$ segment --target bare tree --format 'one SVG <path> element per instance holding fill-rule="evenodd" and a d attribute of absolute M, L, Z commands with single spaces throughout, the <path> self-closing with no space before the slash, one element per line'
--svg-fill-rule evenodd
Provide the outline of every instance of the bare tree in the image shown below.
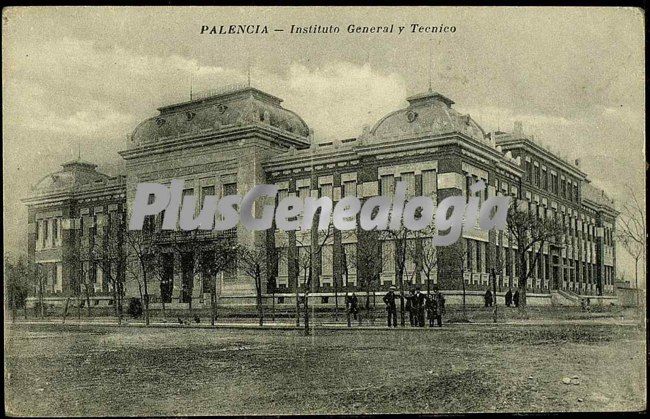
<path fill-rule="evenodd" d="M 393 244 L 392 255 L 382 255 L 382 257 L 394 257 L 395 267 L 395 276 L 400 292 L 400 317 L 401 327 L 405 326 L 404 288 L 404 277 L 406 273 L 406 268 L 407 256 L 409 253 L 409 247 L 410 241 L 414 236 L 414 232 L 402 226 L 397 230 L 386 230 L 381 232 L 381 236 L 382 240 L 388 241 Z"/>
<path fill-rule="evenodd" d="M 126 270 L 133 279 L 137 281 L 141 298 L 143 302 L 146 326 L 150 324 L 150 313 L 149 304 L 150 300 L 149 287 L 150 281 L 157 275 L 156 268 L 157 264 L 155 258 L 160 253 L 160 244 L 159 235 L 151 228 L 141 230 L 129 230 L 125 236 L 125 241 L 127 248 L 127 257 Z"/>
<path fill-rule="evenodd" d="M 9 256 L 5 254 L 4 261 L 4 276 L 5 296 L 7 307 L 12 311 L 12 322 L 15 322 L 17 315 L 17 309 L 22 307 L 26 318 L 26 300 L 29 294 L 29 268 L 21 256 L 14 264 Z"/>
<path fill-rule="evenodd" d="M 91 295 L 94 295 L 94 273 L 93 269 L 96 265 L 95 257 L 91 247 L 87 247 L 79 246 L 77 256 L 70 259 L 70 263 L 71 271 L 74 272 L 74 284 L 72 285 L 73 293 L 76 301 L 77 313 L 77 318 L 80 319 L 82 306 L 86 304 L 87 314 L 89 318 L 92 314 L 92 307 L 90 301 Z"/>
<path fill-rule="evenodd" d="M 618 238 L 621 244 L 626 251 L 635 260 L 635 280 L 636 288 L 639 288 L 639 271 L 638 267 L 639 261 L 642 261 L 643 275 L 644 279 L 646 275 L 646 268 L 647 236 L 645 211 L 645 207 L 630 186 L 626 185 L 630 197 L 627 202 L 623 204 L 619 217 Z"/>
<path fill-rule="evenodd" d="M 214 326 L 217 318 L 217 277 L 235 266 L 237 261 L 237 256 L 239 249 L 234 238 L 230 236 L 226 235 L 210 243 L 204 254 L 204 258 L 201 265 L 203 269 L 204 276 L 203 280 L 206 281 L 206 275 L 209 279 L 208 287 L 210 290 L 211 324 Z"/>
<path fill-rule="evenodd" d="M 526 291 L 528 278 L 534 272 L 541 255 L 545 243 L 560 243 L 565 228 L 555 219 L 548 217 L 539 217 L 530 210 L 528 203 L 521 200 L 515 200 L 514 204 L 509 208 L 507 218 L 507 227 L 516 245 L 516 253 L 519 276 L 518 280 L 519 298 L 519 309 L 525 312 L 526 306 Z M 527 264 L 527 258 L 532 260 Z"/>
<path fill-rule="evenodd" d="M 435 245 L 432 238 L 435 234 L 435 228 L 432 226 L 429 227 L 414 233 L 416 238 L 411 245 L 407 245 L 407 251 L 412 260 L 416 261 L 416 270 L 420 272 L 425 276 L 427 292 L 429 296 L 431 289 L 431 283 L 437 271 L 438 263 L 437 247 Z"/>
<path fill-rule="evenodd" d="M 467 322 L 466 299 L 466 291 L 465 272 L 467 268 L 467 239 L 463 238 L 460 238 L 457 244 L 449 248 L 449 250 L 451 253 L 453 260 L 457 261 L 460 272 L 460 280 L 462 288 L 462 319 Z"/>
<path fill-rule="evenodd" d="M 299 254 L 299 263 L 303 271 L 305 282 L 304 305 L 304 317 L 305 335 L 310 335 L 309 322 L 309 294 L 314 291 L 315 283 L 313 279 L 315 275 L 314 271 L 316 258 L 321 256 L 323 247 L 327 244 L 330 238 L 333 234 L 334 228 L 331 219 L 326 229 L 321 230 L 317 229 L 320 212 L 314 217 L 310 234 L 299 237 L 300 233 L 296 235 L 296 242 L 304 248 L 308 249 L 308 253 L 301 256 Z M 310 243 L 305 243 L 307 235 L 309 237 Z"/>
<path fill-rule="evenodd" d="M 115 314 L 119 324 L 122 324 L 123 312 L 124 282 L 125 276 L 126 251 L 124 243 L 124 233 L 121 222 L 115 223 L 114 221 L 122 219 L 116 218 L 106 225 L 102 239 L 95 241 L 91 252 L 93 260 L 101 265 L 103 277 L 108 283 L 108 285 L 113 295 L 113 302 Z"/>
<path fill-rule="evenodd" d="M 33 286 L 37 296 L 38 300 L 39 307 L 39 311 L 38 315 L 42 318 L 44 317 L 44 300 L 45 288 L 47 277 L 45 273 L 45 269 L 43 265 L 39 263 L 33 263 L 28 266 L 28 280 Z"/>
<path fill-rule="evenodd" d="M 370 292 L 379 284 L 382 267 L 382 261 L 380 233 L 375 231 L 363 232 L 357 243 L 356 257 L 350 262 L 359 275 L 358 279 L 366 294 L 365 304 L 366 312 L 366 318 L 370 320 Z M 390 258 L 393 255 L 383 255 Z"/>
<path fill-rule="evenodd" d="M 264 321 L 263 286 L 268 280 L 272 273 L 269 269 L 273 265 L 277 266 L 277 257 L 273 256 L 278 252 L 269 252 L 266 243 L 252 245 L 239 247 L 238 256 L 238 265 L 247 276 L 254 280 L 256 292 L 256 302 L 259 320 L 259 325 L 262 326 Z"/>

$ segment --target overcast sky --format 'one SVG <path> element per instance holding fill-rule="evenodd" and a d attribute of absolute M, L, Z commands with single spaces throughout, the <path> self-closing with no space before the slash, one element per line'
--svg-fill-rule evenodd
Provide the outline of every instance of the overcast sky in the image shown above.
<path fill-rule="evenodd" d="M 364 124 L 372 124 L 385 114 L 406 105 L 406 96 L 427 90 L 430 76 L 433 89 L 453 99 L 458 110 L 469 113 L 487 130 L 511 130 L 514 119 L 523 121 L 525 131 L 570 160 L 578 158 L 594 183 L 620 202 L 627 199 L 622 186 L 627 183 L 644 198 L 645 73 L 643 15 L 634 9 L 448 8 L 88 8 L 43 8 L 3 9 L 3 100 L 4 238 L 7 251 L 24 251 L 26 243 L 26 209 L 18 199 L 30 194 L 30 186 L 81 150 L 82 158 L 95 162 L 108 174 L 117 174 L 123 167 L 117 152 L 125 147 L 125 136 L 142 120 L 156 114 L 156 107 L 189 99 L 190 83 L 196 91 L 244 81 L 250 64 L 252 84 L 285 100 L 284 106 L 297 112 L 314 130 L 318 141 L 359 135 Z M 455 34 L 346 34 L 347 25 L 411 25 L 456 27 Z M 269 35 L 200 35 L 201 25 L 259 24 L 269 26 Z M 291 25 L 339 25 L 341 34 L 288 34 Z M 634 276 L 628 257 L 619 268 Z"/>

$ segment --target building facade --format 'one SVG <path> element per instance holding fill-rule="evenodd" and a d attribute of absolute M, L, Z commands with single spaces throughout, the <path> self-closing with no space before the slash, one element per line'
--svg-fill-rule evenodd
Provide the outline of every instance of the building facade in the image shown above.
<path fill-rule="evenodd" d="M 243 194 L 257 184 L 275 184 L 279 187 L 278 201 L 287 196 L 329 197 L 335 202 L 352 194 L 363 200 L 376 195 L 392 195 L 399 180 L 407 184 L 407 196 L 427 195 L 437 202 L 454 195 L 469 196 L 472 184 L 482 180 L 488 187 L 479 197 L 481 202 L 496 194 L 507 194 L 524 201 L 538 217 L 554 217 L 567 226 L 561 246 L 545 244 L 538 264 L 528 283 L 531 291 L 546 292 L 556 288 L 588 295 L 612 293 L 616 274 L 614 232 L 617 213 L 611 200 L 590 182 L 578 163 L 568 163 L 539 145 L 516 123 L 513 132 L 486 133 L 471 117 L 455 111 L 452 100 L 434 91 L 407 98 L 408 106 L 385 116 L 372 127 L 365 127 L 359 137 L 316 143 L 311 130 L 297 114 L 282 107 L 281 99 L 251 87 L 237 86 L 207 93 L 187 102 L 159 108 L 159 115 L 139 123 L 120 154 L 126 163 L 126 174 L 112 178 L 96 171 L 95 165 L 78 160 L 64 164 L 61 171 L 48 175 L 35 186 L 33 195 L 28 198 L 29 258 L 45 268 L 48 293 L 62 296 L 90 289 L 95 299 L 109 299 L 116 292 L 114 284 L 124 284 L 124 294 L 135 297 L 142 291 L 137 269 L 130 269 L 127 222 L 138 182 L 170 183 L 172 179 L 184 179 L 183 195 L 197 197 L 197 213 L 205 196 Z M 423 262 L 429 236 L 408 237 L 405 252 L 395 245 L 400 241 L 376 232 L 331 230 L 326 232 L 249 231 L 240 225 L 229 232 L 206 231 L 193 234 L 162 231 L 162 214 L 145 220 L 145 230 L 160 237 L 154 262 L 164 268 L 148 289 L 152 304 L 206 304 L 213 290 L 219 297 L 245 297 L 255 294 L 254 280 L 234 266 L 216 274 L 207 268 L 215 257 L 216 243 L 225 240 L 266 249 L 265 290 L 281 297 L 305 290 L 305 284 L 323 295 L 352 290 L 382 290 L 398 282 L 399 271 L 407 284 L 446 289 L 484 289 L 490 284 L 489 272 L 496 272 L 498 288 L 516 287 L 517 268 L 513 241 L 508 233 L 467 228 L 456 245 L 435 249 L 427 267 Z"/>

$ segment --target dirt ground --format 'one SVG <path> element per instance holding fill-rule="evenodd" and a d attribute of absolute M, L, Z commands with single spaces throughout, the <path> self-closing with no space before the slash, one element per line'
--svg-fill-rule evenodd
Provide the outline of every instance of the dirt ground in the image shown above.
<path fill-rule="evenodd" d="M 13 325 L 5 326 L 5 404 L 8 414 L 50 416 L 110 415 L 288 414 L 293 413 L 386 413 L 610 411 L 646 409 L 646 384 L 645 334 L 636 327 L 617 325 L 460 325 L 442 329 L 408 330 L 354 330 L 318 331 L 308 338 L 297 331 L 263 330 L 120 328 L 91 325 Z"/>

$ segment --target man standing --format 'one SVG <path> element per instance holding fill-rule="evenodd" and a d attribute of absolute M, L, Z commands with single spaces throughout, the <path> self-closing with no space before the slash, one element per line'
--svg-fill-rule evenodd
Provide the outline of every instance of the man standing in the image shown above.
<path fill-rule="evenodd" d="M 507 307 L 510 307 L 512 304 L 512 299 L 513 297 L 511 289 L 509 288 L 505 295 L 505 303 Z"/>
<path fill-rule="evenodd" d="M 411 306 L 414 313 L 415 320 L 414 325 L 418 327 L 424 327 L 424 314 L 425 296 L 421 292 L 420 287 L 417 287 L 415 292 L 413 296 L 412 304 Z"/>
<path fill-rule="evenodd" d="M 485 307 L 491 307 L 492 305 L 492 294 L 490 290 L 488 289 L 485 294 L 484 297 Z"/>
<path fill-rule="evenodd" d="M 444 302 L 445 304 L 444 296 L 439 292 L 437 288 L 436 288 L 432 297 L 433 302 L 432 304 L 434 308 L 432 314 L 430 318 L 430 327 L 433 327 L 433 323 L 434 319 L 435 319 L 439 327 L 442 327 L 442 315 L 444 312 Z"/>
<path fill-rule="evenodd" d="M 358 306 L 358 299 L 354 291 L 350 297 L 348 297 L 348 306 L 349 314 L 352 314 L 355 320 L 357 320 L 357 316 L 359 311 Z"/>
<path fill-rule="evenodd" d="M 434 320 L 437 316 L 438 299 L 436 293 L 427 296 L 426 301 L 427 318 L 428 318 L 430 328 L 434 326 Z"/>
<path fill-rule="evenodd" d="M 513 303 L 515 307 L 519 307 L 519 292 L 520 291 L 516 290 L 513 297 Z"/>
<path fill-rule="evenodd" d="M 397 327 L 397 318 L 396 301 L 395 303 L 396 297 L 395 293 L 396 287 L 391 286 L 388 293 L 383 297 L 383 300 L 386 305 L 387 317 L 388 327 L 391 327 L 391 321 L 393 327 Z"/>

